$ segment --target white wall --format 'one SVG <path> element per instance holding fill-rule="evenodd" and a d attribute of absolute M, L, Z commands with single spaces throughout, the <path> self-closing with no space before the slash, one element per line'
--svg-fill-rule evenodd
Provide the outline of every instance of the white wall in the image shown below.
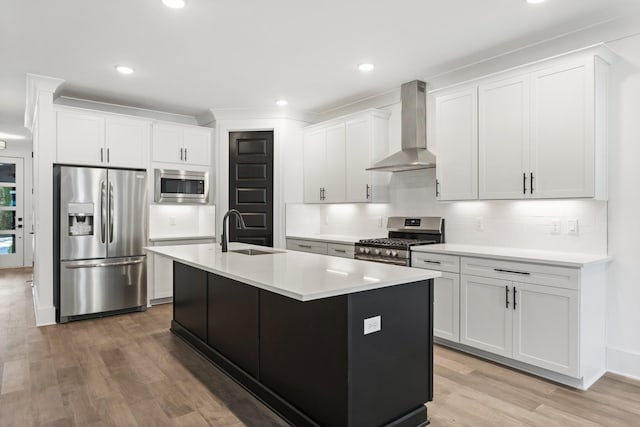
<path fill-rule="evenodd" d="M 609 253 L 614 259 L 609 269 L 608 340 L 608 368 L 613 371 L 640 378 L 640 285 L 637 278 L 640 258 L 640 107 L 640 36 L 634 36 L 613 42 L 608 45 L 619 55 L 612 68 L 609 161 Z"/>

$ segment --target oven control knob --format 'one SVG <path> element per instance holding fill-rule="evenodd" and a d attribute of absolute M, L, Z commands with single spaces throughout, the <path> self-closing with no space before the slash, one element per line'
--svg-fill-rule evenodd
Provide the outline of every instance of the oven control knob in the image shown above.
<path fill-rule="evenodd" d="M 364 252 L 368 254 L 369 252 L 370 254 L 370 249 L 368 248 L 364 248 Z"/>
<path fill-rule="evenodd" d="M 388 256 L 392 253 L 391 252 L 390 250 L 386 250 L 385 253 L 386 256 Z"/>
<path fill-rule="evenodd" d="M 361 247 L 360 246 L 359 251 L 360 253 L 364 253 L 365 252 L 365 248 Z"/>
<path fill-rule="evenodd" d="M 378 255 L 380 254 L 380 250 L 379 249 L 375 249 L 374 252 L 377 256 Z"/>
<path fill-rule="evenodd" d="M 391 256 L 396 257 L 398 255 L 397 251 L 393 250 L 391 252 Z"/>

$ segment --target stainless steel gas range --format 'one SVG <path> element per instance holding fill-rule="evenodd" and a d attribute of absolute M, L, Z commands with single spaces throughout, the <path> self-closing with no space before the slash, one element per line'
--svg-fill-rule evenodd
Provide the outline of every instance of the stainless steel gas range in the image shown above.
<path fill-rule="evenodd" d="M 406 266 L 411 266 L 411 246 L 444 243 L 444 219 L 440 217 L 389 217 L 387 222 L 388 238 L 364 239 L 355 244 L 355 258 L 357 259 Z"/>

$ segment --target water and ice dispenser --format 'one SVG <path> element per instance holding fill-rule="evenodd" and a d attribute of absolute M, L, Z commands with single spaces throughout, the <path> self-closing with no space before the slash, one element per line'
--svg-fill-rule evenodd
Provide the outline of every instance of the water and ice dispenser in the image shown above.
<path fill-rule="evenodd" d="M 68 203 L 68 222 L 69 236 L 88 236 L 94 234 L 94 203 Z"/>

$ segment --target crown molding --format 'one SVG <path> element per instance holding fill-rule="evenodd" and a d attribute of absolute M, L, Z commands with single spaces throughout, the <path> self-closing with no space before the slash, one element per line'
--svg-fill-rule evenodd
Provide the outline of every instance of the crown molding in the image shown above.
<path fill-rule="evenodd" d="M 31 131 L 32 129 L 36 105 L 37 104 L 40 93 L 45 92 L 53 94 L 64 82 L 63 79 L 29 73 L 26 73 L 26 100 L 25 107 L 24 126 Z"/>

